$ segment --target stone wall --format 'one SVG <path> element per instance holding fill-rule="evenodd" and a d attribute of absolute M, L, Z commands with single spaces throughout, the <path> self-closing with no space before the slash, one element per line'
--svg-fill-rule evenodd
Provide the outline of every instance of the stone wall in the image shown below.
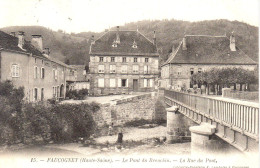
<path fill-rule="evenodd" d="M 161 112 L 157 114 L 156 115 L 156 110 L 155 105 L 159 103 L 157 103 L 158 98 L 158 94 L 156 93 L 150 93 L 148 94 L 140 95 L 115 101 L 113 103 L 103 104 L 98 112 L 95 113 L 94 118 L 94 119 L 99 127 L 100 126 L 107 124 L 111 124 L 113 122 L 114 125 L 121 125 L 127 122 L 139 119 L 142 119 L 149 120 L 165 118 L 166 117 L 166 113 Z"/>

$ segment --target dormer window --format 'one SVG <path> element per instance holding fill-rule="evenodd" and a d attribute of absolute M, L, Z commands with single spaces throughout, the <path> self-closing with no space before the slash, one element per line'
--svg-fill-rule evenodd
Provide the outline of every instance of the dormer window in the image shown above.
<path fill-rule="evenodd" d="M 117 42 L 115 40 L 112 45 L 112 47 L 117 47 Z"/>
<path fill-rule="evenodd" d="M 132 46 L 132 48 L 137 48 L 137 42 L 136 44 L 135 39 Z"/>

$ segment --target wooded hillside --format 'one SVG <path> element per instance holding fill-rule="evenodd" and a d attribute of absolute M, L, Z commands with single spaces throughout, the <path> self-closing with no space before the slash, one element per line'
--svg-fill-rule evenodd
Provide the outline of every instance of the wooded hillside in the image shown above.
<path fill-rule="evenodd" d="M 249 57 L 258 62 L 258 27 L 252 26 L 238 21 L 218 20 L 194 22 L 190 22 L 177 20 L 145 20 L 136 22 L 128 23 L 122 26 L 119 25 L 121 30 L 135 30 L 138 28 L 139 31 L 150 39 L 153 39 L 153 31 L 156 30 L 157 45 L 161 58 L 161 62 L 165 61 L 171 51 L 173 45 L 175 49 L 185 34 L 190 35 L 222 35 L 226 34 L 228 36 L 234 31 L 236 38 L 236 45 L 246 53 Z M 97 38 L 101 36 L 105 32 L 96 33 L 92 32 L 70 33 L 72 34 L 65 33 L 61 30 L 57 31 L 53 31 L 44 27 L 36 26 L 15 26 L 10 27 L 0 29 L 8 33 L 13 32 L 17 32 L 21 30 L 25 32 L 27 41 L 30 41 L 32 34 L 41 34 L 43 37 L 43 41 L 44 47 L 49 47 L 51 51 L 52 56 L 60 60 L 69 64 L 84 64 L 89 62 L 89 50 L 90 42 L 89 40 L 92 34 Z"/>

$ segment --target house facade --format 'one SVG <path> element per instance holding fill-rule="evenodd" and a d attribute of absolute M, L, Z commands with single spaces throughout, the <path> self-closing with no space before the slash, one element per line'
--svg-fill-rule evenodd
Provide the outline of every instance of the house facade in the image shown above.
<path fill-rule="evenodd" d="M 164 88 L 168 88 L 180 90 L 181 87 L 188 88 L 192 88 L 193 86 L 190 80 L 191 75 L 195 73 L 199 73 L 203 71 L 207 71 L 213 68 L 230 68 L 234 67 L 247 69 L 249 70 L 253 70 L 257 67 L 257 63 L 248 56 L 240 49 L 236 45 L 235 40 L 235 36 L 231 35 L 229 39 L 227 36 L 218 36 L 196 35 L 186 35 L 175 50 L 171 53 L 168 59 L 161 67 L 161 74 L 160 87 Z"/>
<path fill-rule="evenodd" d="M 33 35 L 30 43 L 25 40 L 25 32 L 20 31 L 16 37 L 14 32 L 8 34 L 0 31 L 0 81 L 2 82 L 8 80 L 12 82 L 15 87 L 24 87 L 25 96 L 25 100 L 29 102 L 33 102 L 42 101 L 53 98 L 65 98 L 66 86 L 66 69 L 71 69 L 68 65 L 56 60 L 50 56 L 49 48 L 43 48 L 42 39 L 41 35 Z"/>
<path fill-rule="evenodd" d="M 90 82 L 89 75 L 87 74 L 85 65 L 70 65 L 70 67 L 74 69 L 75 77 L 76 77 L 74 81 L 70 81 L 69 89 L 72 90 L 90 89 Z"/>
<path fill-rule="evenodd" d="M 92 40 L 92 43 L 90 47 L 90 60 L 89 64 L 90 78 L 90 82 L 91 94 L 97 95 L 104 94 L 119 94 L 132 92 L 153 91 L 154 92 L 159 73 L 159 55 L 157 51 L 156 44 L 155 31 L 153 41 L 151 41 L 143 35 L 138 31 L 121 31 L 118 26 L 116 30 L 107 32 L 97 40 Z"/>

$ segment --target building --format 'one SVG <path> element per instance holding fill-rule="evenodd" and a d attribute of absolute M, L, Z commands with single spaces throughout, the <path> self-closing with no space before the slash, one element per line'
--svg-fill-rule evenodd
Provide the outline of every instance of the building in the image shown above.
<path fill-rule="evenodd" d="M 158 69 L 159 55 L 157 51 L 155 33 L 154 31 L 154 36 L 153 41 L 150 40 L 138 31 L 124 31 L 120 30 L 118 25 L 117 30 L 113 31 L 109 31 L 95 41 L 92 38 L 92 43 L 90 47 L 90 61 L 89 66 L 91 81 L 90 85 L 92 94 L 96 95 L 103 94 L 119 94 L 132 92 L 147 91 L 151 91 L 155 90 L 155 86 L 158 78 L 159 73 Z"/>
<path fill-rule="evenodd" d="M 32 35 L 31 43 L 25 40 L 25 33 L 21 31 L 16 36 L 14 32 L 10 34 L 5 33 L 0 30 L 0 80 L 1 82 L 9 80 L 17 87 L 24 87 L 25 96 L 25 100 L 29 102 L 43 101 L 48 99 L 55 98 L 65 98 L 66 86 L 66 70 L 71 68 L 63 63 L 52 58 L 48 48 L 43 48 L 42 38 L 41 35 Z"/>
<path fill-rule="evenodd" d="M 87 74 L 85 65 L 70 65 L 70 67 L 74 69 L 75 76 L 76 78 L 75 80 L 71 80 L 69 84 L 69 89 L 72 90 L 90 89 L 90 82 L 89 75 Z M 69 82 L 68 80 L 67 83 Z"/>
<path fill-rule="evenodd" d="M 190 78 L 193 73 L 197 73 L 208 70 L 212 68 L 226 68 L 239 67 L 250 70 L 257 68 L 257 63 L 248 56 L 240 49 L 236 45 L 235 40 L 235 36 L 231 35 L 229 39 L 227 36 L 218 36 L 196 35 L 186 35 L 180 43 L 178 47 L 171 53 L 168 59 L 161 67 L 161 77 L 160 86 L 164 88 L 180 89 L 181 87 L 192 88 L 193 86 L 190 81 Z"/>

